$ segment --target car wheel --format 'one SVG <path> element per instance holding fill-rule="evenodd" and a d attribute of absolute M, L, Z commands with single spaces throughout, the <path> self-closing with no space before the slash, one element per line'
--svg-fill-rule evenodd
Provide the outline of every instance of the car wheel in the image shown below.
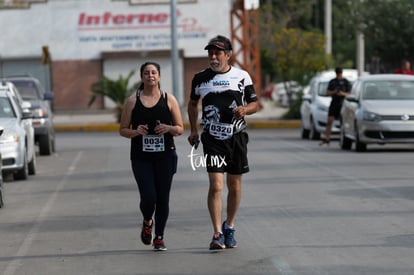
<path fill-rule="evenodd" d="M 320 138 L 320 133 L 316 130 L 312 117 L 310 121 L 311 126 L 310 129 L 310 138 L 313 140 L 319 140 Z"/>
<path fill-rule="evenodd" d="M 358 129 L 356 126 L 355 133 L 355 151 L 358 152 L 365 152 L 367 148 L 367 144 L 365 143 L 360 142 L 359 138 Z"/>
<path fill-rule="evenodd" d="M 304 139 L 309 139 L 310 131 L 311 130 L 303 128 L 303 124 L 302 123 L 301 132 L 301 138 Z"/>
<path fill-rule="evenodd" d="M 34 151 L 32 159 L 28 164 L 28 171 L 29 175 L 35 175 L 36 173 L 36 154 Z"/>
<path fill-rule="evenodd" d="M 352 146 L 352 140 L 346 137 L 344 131 L 342 127 L 341 126 L 340 139 L 340 145 L 341 149 L 346 150 L 350 150 Z"/>
<path fill-rule="evenodd" d="M 28 164 L 26 155 L 24 156 L 23 167 L 17 171 L 14 175 L 14 179 L 17 180 L 26 180 L 28 177 L 29 167 L 28 169 Z"/>
<path fill-rule="evenodd" d="M 52 151 L 52 140 L 49 135 L 50 134 L 46 134 L 39 137 L 39 154 L 42 155 L 51 155 Z"/>
<path fill-rule="evenodd" d="M 55 153 L 56 151 L 56 146 L 55 139 L 53 136 L 52 143 L 52 152 Z"/>

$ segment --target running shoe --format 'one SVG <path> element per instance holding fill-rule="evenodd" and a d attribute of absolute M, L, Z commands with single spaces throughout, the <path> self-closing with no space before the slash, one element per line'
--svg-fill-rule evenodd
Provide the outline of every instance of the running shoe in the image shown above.
<path fill-rule="evenodd" d="M 141 233 L 141 238 L 142 242 L 146 245 L 150 245 L 152 240 L 152 222 L 151 225 L 147 225 L 144 220 Z"/>
<path fill-rule="evenodd" d="M 167 249 L 163 240 L 163 237 L 162 236 L 158 236 L 154 238 L 153 242 L 153 246 L 155 251 L 166 251 Z"/>
<path fill-rule="evenodd" d="M 210 244 L 210 250 L 220 250 L 225 248 L 224 239 L 224 235 L 222 233 L 218 232 L 217 232 L 215 233 L 214 234 L 212 240 Z"/>
<path fill-rule="evenodd" d="M 237 247 L 237 242 L 234 237 L 235 228 L 229 228 L 226 223 L 226 221 L 224 221 L 222 225 L 222 229 L 224 237 L 224 243 L 227 249 L 228 248 L 233 248 Z"/>
<path fill-rule="evenodd" d="M 330 141 L 325 139 L 321 141 L 319 145 L 319 146 L 324 147 L 329 147 L 330 143 Z"/>

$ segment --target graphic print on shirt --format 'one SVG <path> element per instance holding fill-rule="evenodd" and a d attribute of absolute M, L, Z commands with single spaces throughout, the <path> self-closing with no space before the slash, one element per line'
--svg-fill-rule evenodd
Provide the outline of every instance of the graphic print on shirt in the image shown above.
<path fill-rule="evenodd" d="M 233 100 L 233 101 L 228 108 L 229 108 L 234 112 L 237 108 L 238 106 L 235 100 Z"/>

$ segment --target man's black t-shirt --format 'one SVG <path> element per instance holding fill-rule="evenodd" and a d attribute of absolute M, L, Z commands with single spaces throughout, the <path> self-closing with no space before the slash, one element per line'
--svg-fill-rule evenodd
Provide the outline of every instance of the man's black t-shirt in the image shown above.
<path fill-rule="evenodd" d="M 349 81 L 345 78 L 340 79 L 336 78 L 335 78 L 331 80 L 330 81 L 327 89 L 330 91 L 342 91 L 349 92 L 351 89 L 351 85 Z M 334 94 L 332 96 L 331 106 L 334 106 L 340 108 L 342 105 L 344 98 L 345 97 Z"/>
<path fill-rule="evenodd" d="M 232 66 L 229 71 L 222 73 L 214 72 L 210 67 L 196 74 L 193 78 L 190 97 L 193 101 L 202 98 L 202 112 L 201 125 L 205 131 L 209 131 L 214 126 L 217 128 L 227 125 L 233 125 L 234 133 L 240 132 L 246 128 L 246 123 L 244 118 L 234 118 L 234 110 L 239 106 L 243 106 L 247 103 L 256 102 L 257 98 L 251 77 L 246 71 Z"/>

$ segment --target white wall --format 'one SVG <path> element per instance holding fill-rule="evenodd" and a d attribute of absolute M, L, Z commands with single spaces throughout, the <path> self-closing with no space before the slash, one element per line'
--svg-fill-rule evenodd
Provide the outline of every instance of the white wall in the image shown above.
<path fill-rule="evenodd" d="M 48 45 L 53 60 L 99 59 L 101 52 L 120 51 L 139 51 L 170 50 L 170 4 L 138 5 L 129 5 L 127 0 L 123 1 L 99 0 L 50 0 L 45 3 L 32 4 L 29 9 L 0 10 L 0 21 L 2 40 L 0 44 L 0 52 L 1 58 L 5 58 L 40 55 L 42 45 Z M 230 20 L 231 0 L 199 0 L 193 3 L 177 3 L 177 18 L 178 48 L 183 50 L 185 57 L 194 57 L 205 56 L 204 46 L 209 39 L 217 34 L 230 35 Z M 136 16 L 131 23 L 126 22 L 126 16 Z M 95 16 L 99 22 L 91 23 L 91 17 Z M 138 16 L 142 21 L 138 21 Z"/>
<path fill-rule="evenodd" d="M 148 57 L 143 58 L 138 58 L 134 60 L 128 59 L 111 59 L 105 60 L 103 69 L 104 71 L 104 75 L 112 79 L 118 79 L 121 74 L 124 78 L 132 71 L 130 70 L 135 70 L 135 74 L 131 78 L 129 84 L 131 85 L 136 82 L 140 80 L 140 65 L 148 61 L 152 61 L 160 64 L 161 70 L 161 80 L 160 84 L 162 90 L 166 92 L 173 93 L 172 89 L 173 85 L 172 80 L 172 64 L 169 58 L 161 57 L 152 58 Z M 184 99 L 183 79 L 179 79 L 178 95 L 175 95 L 179 103 L 183 103 Z M 106 98 L 104 104 L 106 108 L 111 108 L 116 106 L 112 101 Z M 183 66 L 181 58 L 179 61 L 179 69 L 178 76 L 182 78 L 183 76 Z"/>

